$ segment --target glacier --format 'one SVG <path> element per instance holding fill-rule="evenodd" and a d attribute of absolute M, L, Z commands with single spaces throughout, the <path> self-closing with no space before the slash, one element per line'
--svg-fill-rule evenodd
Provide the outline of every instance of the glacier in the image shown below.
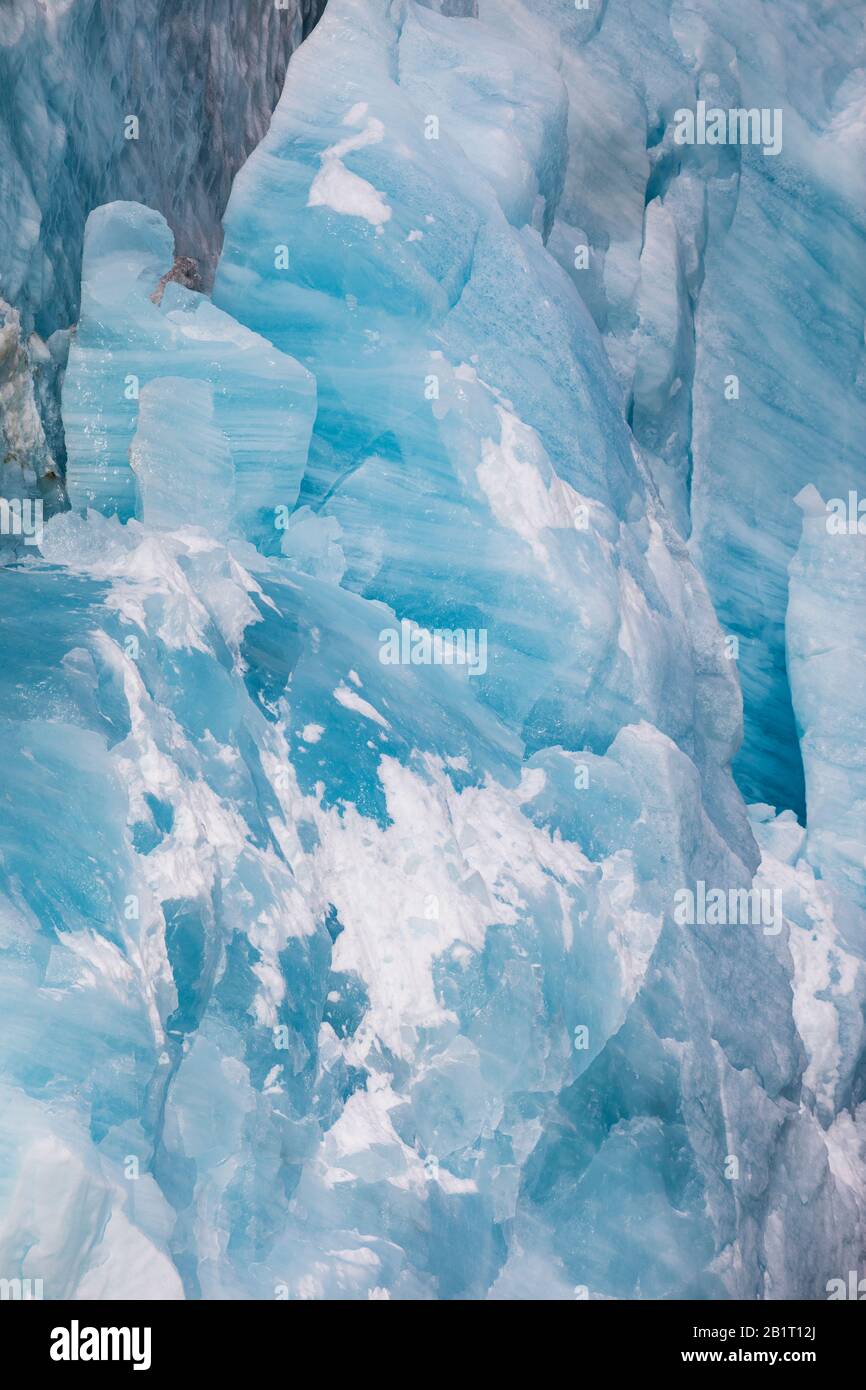
<path fill-rule="evenodd" d="M 347 0 L 255 12 L 218 0 L 194 20 L 176 6 L 137 2 L 111 15 L 101 72 L 83 122 L 55 74 L 109 18 L 88 0 L 17 1 L 0 26 L 3 58 L 40 80 L 0 98 L 0 149 L 14 150 L 0 203 L 0 491 L 44 504 L 44 525 L 0 537 L 0 714 L 6 750 L 0 829 L 0 990 L 7 1022 L 0 1073 L 0 1277 L 41 1279 L 54 1299 L 816 1299 L 863 1262 L 866 1243 L 866 800 L 861 690 L 864 533 L 829 527 L 829 503 L 857 489 L 863 377 L 863 39 L 849 11 L 807 5 L 616 0 L 582 11 L 562 0 Z M 675 146 L 675 112 L 700 100 L 784 110 L 783 149 Z M 173 121 L 124 165 L 122 115 Z M 736 921 L 705 910 L 714 894 L 746 914 Z M 798 87 L 806 61 L 821 63 L 823 87 Z"/>

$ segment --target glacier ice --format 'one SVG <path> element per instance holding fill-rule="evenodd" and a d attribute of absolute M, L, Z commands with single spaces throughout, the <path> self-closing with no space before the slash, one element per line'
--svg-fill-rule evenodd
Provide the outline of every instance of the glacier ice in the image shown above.
<path fill-rule="evenodd" d="M 179 505 L 177 520 L 213 507 L 215 513 L 232 513 L 237 528 L 256 544 L 279 543 L 272 519 L 276 504 L 291 510 L 297 498 L 315 412 L 315 382 L 304 368 L 216 308 L 209 299 L 171 278 L 176 262 L 172 235 L 161 215 L 137 204 L 111 203 L 90 214 L 85 235 L 81 318 L 69 354 L 62 395 L 67 454 L 66 487 L 73 507 L 90 506 L 128 518 L 141 505 L 145 476 L 154 489 L 159 450 L 158 433 L 164 431 L 162 467 L 171 466 L 161 485 L 169 495 L 186 485 L 190 493 L 186 511 Z M 214 448 L 227 454 L 222 499 L 195 484 L 190 458 L 169 460 L 172 436 L 186 433 L 191 450 L 201 452 L 200 467 Z M 211 432 L 197 443 L 196 406 L 203 391 L 209 398 L 204 410 Z M 188 397 L 179 379 L 189 379 Z M 167 390 L 166 379 L 178 384 Z"/>
<path fill-rule="evenodd" d="M 745 797 L 804 809 L 803 775 L 785 664 L 787 571 L 801 532 L 794 496 L 811 482 L 828 498 L 863 484 L 862 448 L 866 419 L 863 324 L 866 317 L 866 134 L 863 75 L 864 33 L 856 7 L 759 0 L 610 0 L 599 16 L 548 0 L 479 0 L 479 15 L 499 31 L 517 31 L 528 49 L 556 63 L 568 88 L 568 161 L 549 248 L 574 279 L 604 338 L 635 437 L 647 452 L 670 515 L 689 542 L 726 632 L 737 636 L 745 713 L 744 741 L 734 766 Z M 773 158 L 754 145 L 674 143 L 675 111 L 696 109 L 698 100 L 722 109 L 783 109 L 782 148 Z M 736 376 L 738 397 L 726 386 Z"/>
<path fill-rule="evenodd" d="M 51 282 L 18 274 L 0 330 L 3 486 L 48 493 L 61 403 L 68 511 L 49 505 L 39 546 L 14 545 L 0 571 L 0 717 L 6 753 L 0 833 L 0 992 L 6 1017 L 0 1113 L 0 1275 L 44 1279 L 47 1298 L 826 1298 L 827 1280 L 862 1266 L 866 1232 L 866 923 L 861 724 L 862 537 L 829 532 L 825 500 L 848 492 L 855 447 L 841 397 L 856 377 L 858 222 L 847 199 L 859 93 L 847 19 L 818 24 L 795 0 L 796 32 L 764 5 L 772 36 L 760 45 L 770 93 L 816 50 L 828 81 L 810 126 L 785 88 L 786 145 L 777 168 L 752 151 L 674 149 L 672 113 L 704 93 L 757 102 L 753 6 L 609 2 L 596 17 L 547 0 L 418 5 L 409 0 L 333 0 L 293 58 L 267 134 L 260 113 L 283 52 L 228 33 L 231 0 L 219 0 L 209 35 L 230 70 L 202 178 L 168 206 L 149 176 L 85 189 Z M 676 894 L 697 884 L 782 895 L 780 923 L 676 921 Z M 792 401 L 772 381 L 805 382 L 791 312 L 834 339 L 813 382 L 820 451 L 783 426 Z M 89 7 L 70 0 L 55 38 L 19 23 L 31 71 L 51 72 Z M 211 296 L 193 286 L 218 248 L 211 173 L 225 183 L 257 140 L 233 181 Z M 50 258 L 52 215 L 36 231 L 19 186 L 12 247 Z M 734 351 L 751 355 L 735 417 L 712 391 Z M 80 319 L 53 348 L 36 339 L 77 311 L 81 246 Z M 772 262 L 756 281 L 745 249 L 756 239 Z M 184 43 L 160 79 L 177 91 Z M 201 130 L 173 158 L 202 159 Z M 238 101 L 238 74 L 255 70 L 256 90 Z M 837 189 L 824 225 L 817 186 Z M 136 3 L 122 23 L 146 24 L 149 5 Z"/>

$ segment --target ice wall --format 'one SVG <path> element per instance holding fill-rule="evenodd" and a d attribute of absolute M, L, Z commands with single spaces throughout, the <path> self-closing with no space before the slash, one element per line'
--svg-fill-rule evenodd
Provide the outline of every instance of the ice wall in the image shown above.
<path fill-rule="evenodd" d="M 866 35 L 858 7 L 796 0 L 696 0 L 612 0 L 580 10 L 559 0 L 479 0 L 481 17 L 558 66 L 569 92 L 568 166 L 549 246 L 576 283 L 602 333 L 635 437 L 647 451 L 663 498 L 707 581 L 722 627 L 739 640 L 739 667 L 745 703 L 745 740 L 735 768 L 745 796 L 804 811 L 803 779 L 785 664 L 784 628 L 789 562 L 798 543 L 800 524 L 794 496 L 810 482 L 830 497 L 862 484 L 866 414 L 863 325 L 866 314 L 866 85 L 863 78 Z M 778 153 L 736 140 L 713 144 L 675 143 L 677 110 L 696 112 L 699 99 L 709 108 L 780 112 Z"/>
<path fill-rule="evenodd" d="M 172 275 L 171 233 L 157 212 L 125 201 L 95 211 L 87 228 L 82 315 L 63 396 L 74 503 L 6 573 L 0 621 L 0 720 L 11 757 L 0 866 L 0 990 L 8 1026 L 0 1126 L 0 1267 L 8 1277 L 43 1277 L 49 1297 L 475 1298 L 826 1297 L 827 1282 L 861 1266 L 864 1247 L 864 919 L 831 827 L 842 800 L 840 729 L 816 637 L 819 605 L 833 583 L 811 532 L 795 570 L 789 632 L 795 700 L 817 794 L 813 842 L 790 811 L 744 804 L 729 774 L 742 729 L 737 670 L 689 548 L 672 520 L 685 493 L 627 407 L 626 272 L 633 251 L 626 215 L 609 330 L 559 260 L 577 187 L 574 72 L 617 9 L 567 13 L 574 50 L 553 41 L 566 7 L 481 6 L 481 20 L 384 0 L 336 0 L 295 56 L 269 132 L 234 181 L 212 302 Z M 661 251 L 640 292 L 647 342 L 677 339 L 675 259 Z M 677 907 L 708 889 L 749 910 L 740 921 Z M 255 526 L 241 525 L 235 501 L 246 463 L 256 496 Z M 640 390 L 647 410 L 665 371 L 647 346 Z M 838 598 L 838 630 L 848 632 L 857 601 L 854 585 Z M 669 236 L 673 209 L 658 207 L 654 234 Z M 251 402 L 251 376 L 274 386 Z"/>

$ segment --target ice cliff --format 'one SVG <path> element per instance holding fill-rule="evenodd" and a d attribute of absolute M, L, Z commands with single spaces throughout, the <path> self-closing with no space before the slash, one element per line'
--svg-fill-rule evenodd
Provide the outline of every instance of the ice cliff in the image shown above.
<path fill-rule="evenodd" d="M 49 477 L 48 420 L 64 432 L 69 510 L 59 511 L 0 569 L 0 719 L 6 753 L 0 838 L 0 997 L 7 1022 L 0 1076 L 0 1274 L 44 1279 L 47 1297 L 442 1298 L 826 1297 L 827 1282 L 863 1265 L 866 1230 L 864 791 L 856 674 L 862 664 L 862 537 L 829 532 L 826 498 L 847 495 L 854 445 L 834 410 L 857 411 L 860 230 L 850 180 L 859 135 L 853 21 L 796 4 L 763 5 L 762 92 L 754 96 L 755 6 L 494 1 L 426 8 L 407 0 L 335 0 L 293 57 L 266 135 L 259 114 L 288 50 L 239 39 L 227 0 L 204 28 L 231 74 L 216 115 L 193 108 L 181 179 L 166 165 L 57 198 L 82 234 L 80 312 L 64 369 L 39 338 L 49 385 L 31 372 L 28 316 L 77 306 L 78 244 L 57 257 L 19 188 L 3 206 L 20 266 L 51 261 L 52 272 L 19 273 L 0 339 L 5 465 Z M 674 112 L 719 89 L 721 101 L 784 107 L 792 140 L 780 154 L 673 146 Z M 39 31 L 109 11 L 74 3 L 14 8 L 33 70 L 48 71 L 88 30 Z M 252 134 L 259 144 L 233 180 L 211 294 L 179 259 L 218 249 L 213 210 Z M 815 397 L 820 451 L 783 427 L 793 371 Z M 825 89 L 800 119 L 790 89 L 805 51 L 825 64 Z M 741 921 L 678 908 L 708 891 L 759 910 Z M 816 383 L 790 355 L 806 333 L 828 335 Z M 730 771 L 743 731 L 742 674 L 750 726 L 739 790 Z M 794 306 L 788 280 L 807 256 L 816 263 Z M 146 4 L 127 11 L 145 64 Z M 757 273 L 742 251 L 750 238 L 773 263 Z M 181 88 L 187 44 L 163 74 Z M 731 401 L 718 384 L 731 370 L 743 387 Z M 56 108 L 35 103 L 34 132 Z"/>

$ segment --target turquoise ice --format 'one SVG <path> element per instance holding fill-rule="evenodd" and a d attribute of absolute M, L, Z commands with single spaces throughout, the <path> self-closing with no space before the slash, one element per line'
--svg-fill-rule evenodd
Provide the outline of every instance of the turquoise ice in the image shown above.
<path fill-rule="evenodd" d="M 830 449 L 757 478 L 756 454 L 780 419 L 748 399 L 712 404 L 714 323 L 745 351 L 759 322 L 793 354 L 776 266 L 761 294 L 736 257 L 723 315 L 725 235 L 762 206 L 807 255 L 783 171 L 814 138 L 836 153 L 842 186 L 855 122 L 816 111 L 821 136 L 795 132 L 773 169 L 759 151 L 674 154 L 672 121 L 752 40 L 751 8 L 610 3 L 596 16 L 555 1 L 478 0 L 479 17 L 386 0 L 334 0 L 294 56 L 269 129 L 234 180 L 212 295 L 196 289 L 188 246 L 146 202 L 105 202 L 86 220 L 81 301 L 62 392 L 69 509 L 47 518 L 43 538 L 0 569 L 0 720 L 8 761 L 0 822 L 0 993 L 7 1025 L 0 1090 L 0 1275 L 44 1279 L 47 1297 L 335 1299 L 821 1298 L 864 1252 L 864 838 L 859 691 L 862 537 L 831 535 L 826 517 Z M 27 488 L 46 474 L 51 382 L 32 378 L 16 325 L 1 386 L 6 439 L 26 440 Z M 793 79 L 817 50 L 834 112 L 854 107 L 845 19 L 826 23 L 816 50 L 810 10 L 766 70 Z M 777 921 L 678 922 L 676 895 L 697 887 L 781 898 Z M 857 299 L 846 279 L 834 299 L 816 268 L 807 317 L 830 297 L 845 330 L 827 364 L 825 429 L 830 432 Z M 741 793 L 732 774 L 754 688 L 749 640 L 776 672 L 763 693 L 780 726 L 763 742 L 754 702 Z M 771 542 L 758 523 L 765 494 L 796 517 Z M 858 233 L 841 213 L 834 226 L 848 277 Z M 767 632 L 743 587 L 768 579 Z M 750 380 L 759 395 L 775 368 L 760 362 Z M 800 759 L 805 770 L 806 824 L 795 792 Z"/>

